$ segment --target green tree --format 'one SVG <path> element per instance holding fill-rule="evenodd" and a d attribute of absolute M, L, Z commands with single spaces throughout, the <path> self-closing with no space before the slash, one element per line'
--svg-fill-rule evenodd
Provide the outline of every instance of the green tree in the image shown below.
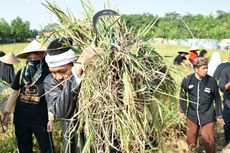
<path fill-rule="evenodd" d="M 30 23 L 27 21 L 23 22 L 23 20 L 19 17 L 17 17 L 17 18 L 11 21 L 11 32 L 12 36 L 15 41 L 24 41 L 29 38 L 31 37 L 30 28 Z"/>
<path fill-rule="evenodd" d="M 175 12 L 171 12 L 167 13 L 164 17 L 161 17 L 151 30 L 149 34 L 146 36 L 149 38 L 154 37 L 158 37 L 172 39 L 178 39 L 191 38 L 196 37 L 194 38 L 218 39 L 222 39 L 229 38 L 230 36 L 230 13 L 227 13 L 223 11 L 217 11 L 217 16 L 212 15 L 208 15 L 196 14 L 198 15 L 187 14 L 183 16 Z M 128 26 L 133 28 L 136 30 L 140 30 L 144 28 L 150 23 L 155 20 L 156 20 L 157 16 L 154 16 L 150 14 L 135 14 L 133 15 L 124 15 L 123 17 L 125 20 Z"/>
<path fill-rule="evenodd" d="M 225 25 L 230 32 L 230 12 L 227 12 L 229 13 L 219 10 L 217 12 L 217 19 L 218 19 L 225 24 Z"/>
<path fill-rule="evenodd" d="M 0 21 L 0 39 L 1 41 L 5 41 L 9 38 L 10 32 L 10 27 L 8 23 L 6 22 L 4 18 L 1 18 Z"/>
<path fill-rule="evenodd" d="M 35 29 L 34 30 L 30 30 L 31 39 L 32 37 L 34 40 L 39 33 L 39 31 Z"/>

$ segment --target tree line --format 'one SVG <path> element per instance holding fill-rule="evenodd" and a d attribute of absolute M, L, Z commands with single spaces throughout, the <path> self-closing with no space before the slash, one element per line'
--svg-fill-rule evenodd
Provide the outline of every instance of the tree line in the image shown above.
<path fill-rule="evenodd" d="M 204 15 L 200 14 L 194 15 L 188 13 L 182 16 L 176 12 L 170 12 L 166 14 L 162 17 L 158 17 L 157 15 L 153 15 L 149 13 L 140 14 L 124 15 L 122 17 L 126 22 L 127 26 L 131 28 L 131 27 L 135 30 L 142 30 L 151 23 L 156 23 L 152 27 L 150 31 L 146 36 L 146 38 L 156 38 L 177 39 L 194 38 L 192 37 L 203 39 L 230 39 L 230 12 L 225 12 L 220 10 L 215 13 L 217 14 Z M 43 32 L 51 32 L 53 28 L 52 27 L 53 24 L 46 25 L 41 31 L 35 30 L 30 30 L 30 22 L 24 21 L 19 17 L 17 17 L 9 23 L 3 18 L 0 19 L 0 42 L 23 42 L 29 39 L 34 38 L 39 34 L 42 35 Z"/>
<path fill-rule="evenodd" d="M 171 12 L 166 14 L 162 17 L 155 16 L 151 14 L 147 13 L 143 14 L 123 15 L 124 20 L 125 20 L 128 27 L 132 27 L 135 30 L 141 30 L 145 28 L 149 23 L 155 23 L 146 37 L 151 38 L 155 38 L 178 39 L 192 38 L 209 39 L 230 39 L 230 12 L 225 12 L 220 10 L 215 13 L 217 14 L 204 15 L 200 14 L 194 15 L 188 13 L 182 16 L 176 12 Z"/>
<path fill-rule="evenodd" d="M 38 31 L 36 30 L 30 30 L 30 22 L 26 21 L 23 21 L 22 18 L 18 17 L 17 17 L 14 19 L 9 23 L 3 18 L 0 19 L 0 42 L 23 42 L 27 40 L 28 39 L 35 37 L 38 33 Z"/>

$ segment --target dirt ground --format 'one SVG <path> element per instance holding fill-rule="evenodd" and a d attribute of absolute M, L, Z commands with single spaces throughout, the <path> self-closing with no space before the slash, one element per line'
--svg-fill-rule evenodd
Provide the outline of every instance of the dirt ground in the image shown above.
<path fill-rule="evenodd" d="M 224 133 L 223 127 L 220 127 L 216 125 L 215 130 L 215 137 L 216 149 L 216 153 L 230 153 L 230 144 L 226 146 L 225 144 Z M 199 141 L 198 139 L 199 143 L 198 148 L 194 151 L 189 151 L 187 147 L 186 141 L 186 137 L 185 136 L 181 136 L 177 142 L 177 146 L 176 146 L 174 151 L 172 152 L 179 153 L 205 153 L 204 147 L 203 146 L 201 137 L 199 135 Z"/>

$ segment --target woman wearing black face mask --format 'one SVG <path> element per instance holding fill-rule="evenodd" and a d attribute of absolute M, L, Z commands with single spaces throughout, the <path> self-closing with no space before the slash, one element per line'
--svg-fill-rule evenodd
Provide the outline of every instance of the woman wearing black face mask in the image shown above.
<path fill-rule="evenodd" d="M 52 144 L 49 143 L 49 136 L 47 130 L 48 115 L 47 108 L 47 103 L 44 96 L 42 96 L 44 93 L 43 81 L 46 76 L 50 73 L 47 65 L 44 60 L 43 55 L 45 49 L 38 41 L 34 41 L 20 53 L 16 55 L 18 58 L 22 58 L 27 59 L 26 65 L 17 73 L 12 85 L 13 92 L 11 94 L 7 102 L 4 113 L 3 124 L 7 126 L 9 121 L 9 114 L 12 107 L 15 103 L 14 119 L 15 131 L 17 142 L 18 148 L 20 153 L 32 153 L 32 134 L 34 134 L 37 140 L 42 153 L 48 153 L 52 152 Z"/>

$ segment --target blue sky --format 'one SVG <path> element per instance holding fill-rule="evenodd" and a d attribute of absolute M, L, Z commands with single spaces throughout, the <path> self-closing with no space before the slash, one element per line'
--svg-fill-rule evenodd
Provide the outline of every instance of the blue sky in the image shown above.
<path fill-rule="evenodd" d="M 158 15 L 162 16 L 166 13 L 174 11 L 183 15 L 187 13 L 196 14 L 200 13 L 206 15 L 215 14 L 217 10 L 222 10 L 226 12 L 230 12 L 230 0 L 110 0 L 109 2 L 112 4 L 112 8 L 119 9 L 122 14 L 147 13 L 151 13 L 154 15 Z M 46 7 L 41 4 L 46 2 L 43 0 L 0 0 L 0 18 L 6 19 L 9 23 L 13 18 L 14 20 L 17 16 L 21 17 L 25 21 L 29 21 L 31 25 L 31 29 L 35 28 L 39 30 L 46 25 L 51 22 L 55 22 L 56 18 Z M 58 0 L 54 1 L 65 11 L 67 7 L 75 16 L 79 17 L 81 16 L 82 8 L 79 0 Z M 104 6 L 108 1 L 106 0 L 91 0 L 96 10 L 98 11 L 104 8 Z"/>

